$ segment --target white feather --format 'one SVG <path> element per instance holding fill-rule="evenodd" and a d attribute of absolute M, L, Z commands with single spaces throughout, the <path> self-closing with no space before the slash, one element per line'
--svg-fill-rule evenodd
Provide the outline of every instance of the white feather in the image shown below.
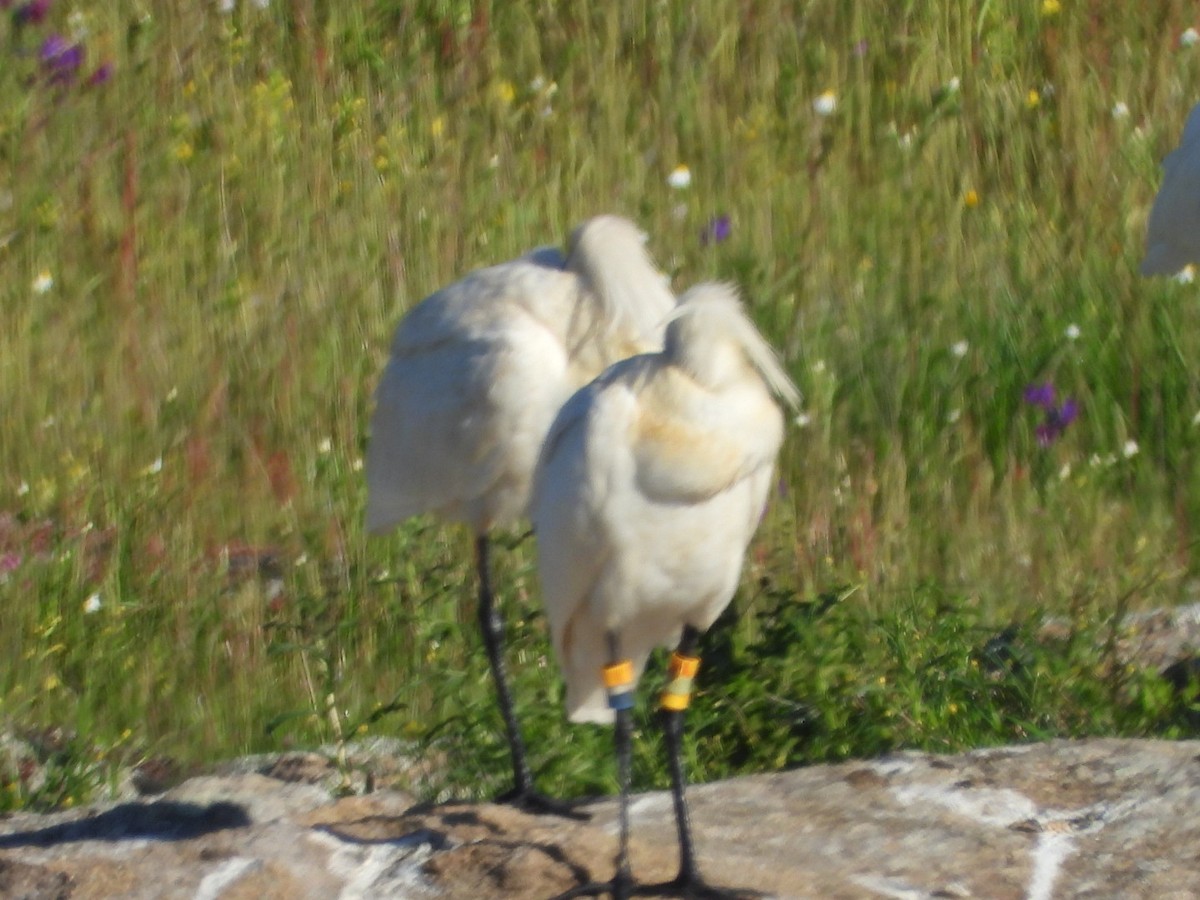
<path fill-rule="evenodd" d="M 399 323 L 392 345 L 391 356 L 376 392 L 366 462 L 368 493 L 367 528 L 376 534 L 415 514 L 429 512 L 470 525 L 477 534 L 522 517 L 528 504 L 532 473 L 542 441 L 559 407 L 575 389 L 615 360 L 659 346 L 663 321 L 675 300 L 646 252 L 640 231 L 627 219 L 601 215 L 575 229 L 566 259 L 555 249 L 541 248 L 519 259 L 474 272 L 423 300 Z"/>

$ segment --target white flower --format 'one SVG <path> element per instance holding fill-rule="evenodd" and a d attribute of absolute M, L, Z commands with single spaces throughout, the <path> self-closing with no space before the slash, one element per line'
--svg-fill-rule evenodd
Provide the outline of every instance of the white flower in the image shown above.
<path fill-rule="evenodd" d="M 946 83 L 945 89 L 947 93 L 953 93 L 958 91 L 960 87 L 960 79 L 958 76 L 954 76 Z"/>
<path fill-rule="evenodd" d="M 352 471 L 358 472 L 363 469 L 363 461 L 361 457 L 356 457 L 353 461 L 351 465 Z"/>
<path fill-rule="evenodd" d="M 794 421 L 797 426 L 801 428 L 804 428 L 811 424 L 811 416 L 806 412 L 802 411 L 796 415 Z"/>
<path fill-rule="evenodd" d="M 235 7 L 235 0 L 218 0 L 217 7 L 219 12 L 227 14 L 232 12 Z"/>
<path fill-rule="evenodd" d="M 144 476 L 150 476 L 158 474 L 161 472 L 163 463 L 161 455 L 142 469 L 140 473 Z"/>
<path fill-rule="evenodd" d="M 54 285 L 54 280 L 51 274 L 48 270 L 42 269 L 34 279 L 31 286 L 34 293 L 41 295 L 46 293 L 52 289 Z"/>
<path fill-rule="evenodd" d="M 1192 264 L 1188 264 L 1174 276 L 1174 280 L 1178 283 L 1184 285 L 1193 283 L 1195 276 L 1195 268 Z"/>
<path fill-rule="evenodd" d="M 1066 328 L 1064 333 L 1066 338 L 1071 341 L 1077 340 L 1080 336 L 1081 332 L 1079 327 L 1075 324 L 1071 322 Z"/>
<path fill-rule="evenodd" d="M 827 366 L 825 360 L 816 360 L 812 366 L 812 371 L 817 374 L 822 374 L 827 371 Z"/>
<path fill-rule="evenodd" d="M 964 358 L 969 349 L 969 343 L 966 339 L 955 342 L 951 347 L 951 351 L 954 356 L 958 358 Z"/>
<path fill-rule="evenodd" d="M 26 496 L 30 491 L 30 487 L 27 481 L 22 480 L 17 488 L 17 496 Z M 1196 421 L 1200 421 L 1200 413 L 1198 413 Z"/>
<path fill-rule="evenodd" d="M 1197 412 L 1194 416 L 1191 423 L 1195 426 L 1200 424 L 1200 412 Z M 26 489 L 26 493 L 29 487 L 23 481 L 22 484 Z"/>
<path fill-rule="evenodd" d="M 1127 459 L 1131 458 L 1139 453 L 1139 447 L 1136 441 L 1132 440 L 1126 440 L 1122 448 L 1122 455 Z"/>
<path fill-rule="evenodd" d="M 667 183 L 670 187 L 678 190 L 685 189 L 691 185 L 692 177 L 689 169 L 685 164 L 680 164 L 667 176 Z"/>
<path fill-rule="evenodd" d="M 92 614 L 99 611 L 102 606 L 101 594 L 97 592 L 92 594 L 84 601 L 83 610 L 86 614 Z"/>
<path fill-rule="evenodd" d="M 330 453 L 332 449 L 332 442 L 330 438 L 326 437 L 321 440 L 318 445 L 318 452 L 323 455 L 326 455 Z"/>
<path fill-rule="evenodd" d="M 1067 462 L 1060 468 L 1059 475 L 1060 480 L 1067 480 L 1071 474 L 1071 466 L 1069 462 Z"/>
<path fill-rule="evenodd" d="M 1118 120 L 1127 118 L 1129 115 L 1129 109 L 1126 103 L 1122 101 L 1118 101 L 1113 106 L 1111 110 L 1111 114 L 1113 118 Z"/>
<path fill-rule="evenodd" d="M 836 111 L 837 105 L 837 99 L 835 93 L 831 90 L 827 90 L 815 98 L 812 103 L 813 110 L 818 116 L 827 117 L 831 115 Z"/>
<path fill-rule="evenodd" d="M 956 424 L 961 417 L 961 409 L 956 408 L 949 411 L 947 415 L 947 424 Z"/>
<path fill-rule="evenodd" d="M 1195 28 L 1190 27 L 1180 34 L 1180 45 L 1186 47 L 1193 47 L 1200 39 L 1200 35 Z"/>

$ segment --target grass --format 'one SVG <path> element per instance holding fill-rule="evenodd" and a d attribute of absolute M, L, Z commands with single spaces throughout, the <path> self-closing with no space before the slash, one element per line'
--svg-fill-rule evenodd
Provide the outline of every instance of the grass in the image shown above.
<path fill-rule="evenodd" d="M 1119 665 L 1108 638 L 1127 611 L 1175 605 L 1195 596 L 1200 315 L 1195 285 L 1136 276 L 1149 205 L 1200 78 L 1200 47 L 1185 44 L 1186 8 L 1120 4 L 901 4 L 883 18 L 871 3 L 509 4 L 461 0 L 239 3 L 232 9 L 124 1 L 97 7 L 61 1 L 42 23 L 0 26 L 0 382 L 6 387 L 0 458 L 0 720 L 17 733 L 67 732 L 43 752 L 61 778 L 47 788 L 7 772 L 2 806 L 76 803 L 103 785 L 111 766 L 159 753 L 197 764 L 237 754 L 351 739 L 362 732 L 409 736 L 446 763 L 434 790 L 483 796 L 505 783 L 507 758 L 474 623 L 469 539 L 457 530 L 415 520 L 387 540 L 365 540 L 361 465 L 370 398 L 396 320 L 413 302 L 471 269 L 553 242 L 596 211 L 635 217 L 677 289 L 713 276 L 737 281 L 807 398 L 781 457 L 781 487 L 756 541 L 726 628 L 710 635 L 690 752 L 699 779 L 916 746 L 943 750 L 1061 734 L 1194 735 L 1194 718 L 1155 675 Z M 513 534 L 498 559 L 522 714 L 545 786 L 570 795 L 611 788 L 606 731 L 565 725 L 538 605 L 532 541 Z M 1036 440 L 1043 413 L 1022 399 L 1027 384 L 1051 382 L 1081 413 L 1048 447 Z M 51 85 L 36 53 L 49 33 L 74 31 L 88 54 L 74 82 Z M 638 784 L 663 783 L 652 730 L 640 731 Z M 729 240 L 704 244 L 699 235 L 713 216 L 730 216 Z M 1071 637 L 1057 643 L 1038 636 L 1046 618 L 1068 620 Z M 691 186 L 672 189 L 666 176 L 686 164 Z M 94 87 L 82 83 L 106 60 L 112 75 Z M 831 115 L 813 107 L 826 90 L 837 101 Z"/>

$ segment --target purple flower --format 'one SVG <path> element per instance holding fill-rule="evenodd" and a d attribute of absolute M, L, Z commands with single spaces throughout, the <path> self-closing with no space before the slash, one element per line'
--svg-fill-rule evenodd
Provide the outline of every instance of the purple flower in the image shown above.
<path fill-rule="evenodd" d="M 51 83 L 66 83 L 72 81 L 83 63 L 84 51 L 82 44 L 69 44 L 60 35 L 52 34 L 45 39 L 39 51 L 39 57 L 43 69 Z"/>
<path fill-rule="evenodd" d="M 0 578 L 10 573 L 20 566 L 22 561 L 22 556 L 14 552 L 7 552 L 0 555 Z"/>
<path fill-rule="evenodd" d="M 711 243 L 720 243 L 728 239 L 732 233 L 730 217 L 725 213 L 710 220 L 701 231 L 700 238 L 701 245 L 707 246 Z"/>
<path fill-rule="evenodd" d="M 105 62 L 94 71 L 88 80 L 88 86 L 97 86 L 105 83 L 109 81 L 113 72 L 113 64 L 110 62 Z"/>
<path fill-rule="evenodd" d="M 1023 397 L 1026 402 L 1044 409 L 1050 409 L 1055 406 L 1056 398 L 1056 392 L 1052 383 L 1047 382 L 1042 384 L 1030 384 L 1024 389 Z"/>
<path fill-rule="evenodd" d="M 1056 391 L 1052 383 L 1047 382 L 1042 384 L 1032 384 L 1026 387 L 1023 394 L 1024 401 L 1044 410 L 1044 418 L 1034 431 L 1039 446 L 1048 447 L 1062 435 L 1069 424 L 1077 418 L 1079 410 L 1078 402 L 1069 397 L 1059 406 L 1056 401 Z"/>
<path fill-rule="evenodd" d="M 853 55 L 857 58 L 861 58 L 865 57 L 869 49 L 868 39 L 864 38 L 858 41 L 854 46 L 853 51 Z"/>
<path fill-rule="evenodd" d="M 38 24 L 44 21 L 49 11 L 51 0 L 31 0 L 16 8 L 14 15 L 14 21 L 18 26 L 28 24 Z M 11 0 L 9 0 L 5 7 L 11 4 Z"/>

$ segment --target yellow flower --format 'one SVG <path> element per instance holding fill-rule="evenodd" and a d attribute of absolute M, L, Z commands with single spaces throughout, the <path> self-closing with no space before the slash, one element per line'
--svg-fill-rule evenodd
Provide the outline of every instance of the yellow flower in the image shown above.
<path fill-rule="evenodd" d="M 183 139 L 175 144 L 172 151 L 175 159 L 181 162 L 185 162 L 191 159 L 194 154 L 194 149 L 190 143 Z"/>
<path fill-rule="evenodd" d="M 1041 7 L 1041 15 L 1046 18 L 1056 17 L 1061 11 L 1061 3 L 1057 0 L 1043 0 Z"/>
<path fill-rule="evenodd" d="M 438 139 L 442 137 L 445 131 L 446 125 L 446 121 L 444 116 L 440 115 L 433 119 L 430 125 L 430 133 L 433 138 Z"/>
<path fill-rule="evenodd" d="M 506 106 L 511 104 L 515 100 L 516 92 L 512 83 L 506 80 L 501 80 L 494 84 L 492 90 L 493 95 L 501 104 Z"/>
<path fill-rule="evenodd" d="M 978 206 L 980 199 L 977 191 L 973 189 L 968 189 L 963 196 L 963 203 L 968 208 L 974 208 Z"/>
<path fill-rule="evenodd" d="M 1026 97 L 1026 106 L 1030 109 L 1036 109 L 1040 104 L 1040 95 L 1036 89 L 1030 89 Z"/>

